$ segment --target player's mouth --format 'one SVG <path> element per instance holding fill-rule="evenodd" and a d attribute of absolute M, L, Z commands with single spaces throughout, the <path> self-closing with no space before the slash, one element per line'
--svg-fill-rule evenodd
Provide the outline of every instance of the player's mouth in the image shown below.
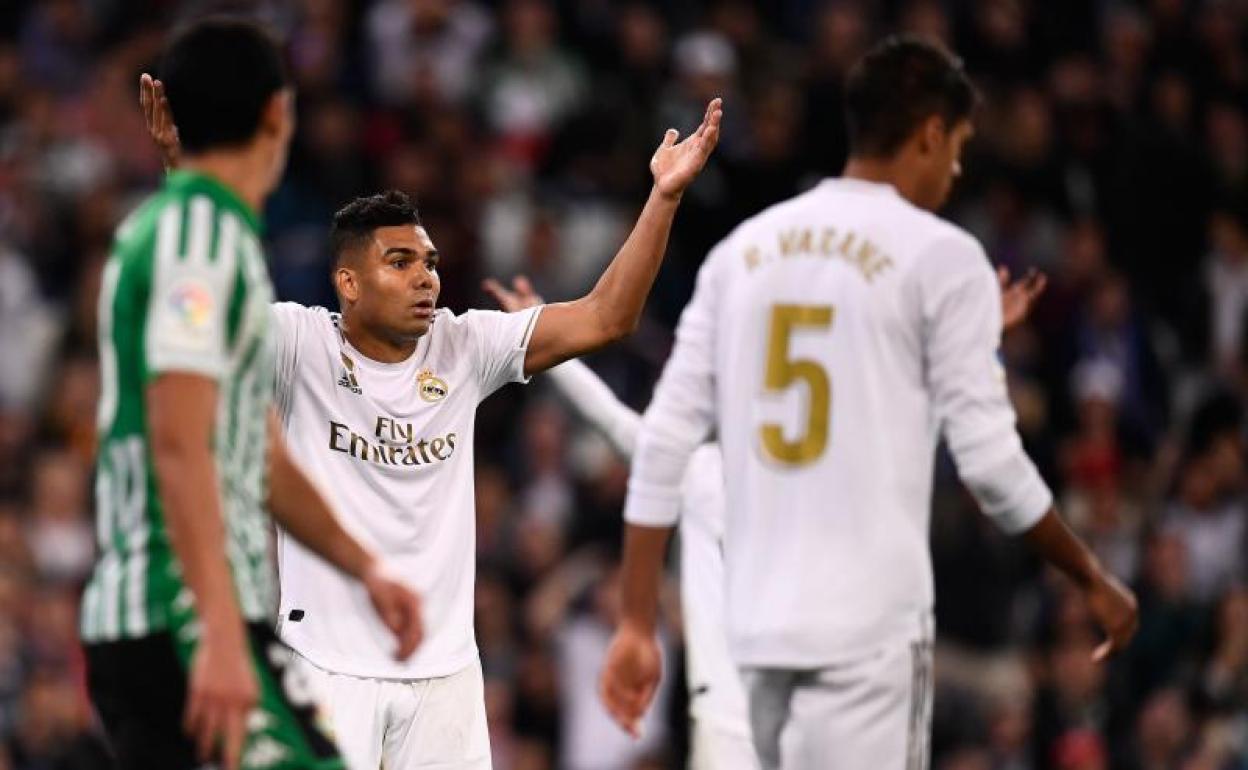
<path fill-rule="evenodd" d="M 416 318 L 429 319 L 434 315 L 435 309 L 435 304 L 434 300 L 430 298 L 426 298 L 413 303 L 410 307 L 413 314 Z"/>

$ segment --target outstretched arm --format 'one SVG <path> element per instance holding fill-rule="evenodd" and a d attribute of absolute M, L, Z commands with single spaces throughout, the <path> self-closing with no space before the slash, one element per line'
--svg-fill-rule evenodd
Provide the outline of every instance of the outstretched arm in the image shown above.
<path fill-rule="evenodd" d="M 665 253 L 671 226 L 682 194 L 704 166 L 718 140 L 723 100 L 715 99 L 708 104 L 703 122 L 691 136 L 677 144 L 678 132 L 670 128 L 650 162 L 654 186 L 631 234 L 590 293 L 577 300 L 549 305 L 541 313 L 528 346 L 524 366 L 526 376 L 543 371 L 563 361 L 598 349 L 631 333 L 639 321 L 642 309 Z"/>
<path fill-rule="evenodd" d="M 641 416 L 618 399 L 608 386 L 583 362 L 573 359 L 549 369 L 548 376 L 557 389 L 581 416 L 604 434 L 618 453 L 631 459 L 641 424 Z M 542 304 L 543 300 L 534 290 L 529 280 L 522 275 L 513 280 L 512 288 L 508 289 L 494 279 L 485 280 L 483 287 L 506 312 L 514 312 Z"/>

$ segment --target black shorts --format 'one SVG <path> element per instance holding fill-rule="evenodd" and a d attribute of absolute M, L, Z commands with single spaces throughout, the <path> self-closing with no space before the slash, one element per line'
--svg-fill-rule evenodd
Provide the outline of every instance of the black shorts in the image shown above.
<path fill-rule="evenodd" d="M 85 645 L 89 688 L 121 770 L 206 770 L 215 766 L 197 761 L 195 745 L 182 728 L 187 692 L 187 672 L 170 633 L 163 632 L 136 639 Z M 248 722 L 248 736 L 241 766 L 247 770 L 342 770 L 345 766 L 335 746 L 318 725 L 316 707 L 300 670 L 291 664 L 293 656 L 266 624 L 248 625 L 254 664 L 260 680 L 260 699 Z"/>

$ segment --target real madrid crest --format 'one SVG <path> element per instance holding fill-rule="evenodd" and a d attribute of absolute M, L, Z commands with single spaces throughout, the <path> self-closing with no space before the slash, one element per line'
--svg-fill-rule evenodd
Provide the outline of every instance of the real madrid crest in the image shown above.
<path fill-rule="evenodd" d="M 421 369 L 417 375 L 417 384 L 420 397 L 427 402 L 439 402 L 449 394 L 449 387 L 444 380 L 436 376 L 428 369 Z"/>

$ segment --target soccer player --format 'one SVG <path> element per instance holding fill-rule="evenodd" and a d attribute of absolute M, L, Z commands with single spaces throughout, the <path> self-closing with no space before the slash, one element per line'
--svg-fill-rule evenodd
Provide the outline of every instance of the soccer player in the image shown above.
<path fill-rule="evenodd" d="M 723 521 L 725 508 L 722 457 L 718 444 L 710 441 L 694 451 L 681 484 L 681 515 L 679 520 L 680 586 L 687 664 L 687 682 L 692 733 L 690 767 L 694 770 L 750 770 L 758 765 L 750 733 L 747 701 L 740 677 L 730 655 L 724 621 Z M 548 371 L 549 380 L 581 416 L 601 432 L 622 456 L 633 457 L 642 417 L 627 406 L 583 363 L 572 359 Z M 1034 271 L 1012 284 L 1004 267 L 997 272 L 1002 291 L 1003 328 L 1007 330 L 1022 322 L 1046 286 L 1046 276 Z M 508 313 L 543 304 L 526 277 L 518 277 L 510 290 L 492 279 L 484 287 Z"/>
<path fill-rule="evenodd" d="M 342 314 L 282 302 L 272 308 L 277 342 L 276 397 L 285 433 L 302 466 L 320 483 L 354 534 L 386 555 L 422 595 L 426 633 L 421 649 L 407 662 L 392 659 L 383 630 L 355 586 L 285 534 L 279 533 L 278 567 L 281 589 L 279 636 L 315 666 L 315 684 L 326 695 L 335 736 L 353 770 L 400 770 L 431 765 L 459 768 L 489 768 L 490 760 L 481 669 L 472 626 L 475 543 L 473 440 L 477 405 L 495 390 L 621 338 L 634 328 L 663 256 L 670 227 L 683 192 L 704 165 L 718 139 L 722 101 L 714 99 L 696 131 L 681 143 L 670 129 L 649 163 L 655 184 L 633 230 L 592 291 L 581 299 L 509 313 L 473 310 L 459 316 L 437 306 L 440 256 L 411 202 L 398 191 L 357 199 L 336 213 L 330 232 L 333 280 Z M 143 81 L 143 100 L 148 126 L 166 158 L 176 158 L 177 125 L 164 112 L 166 83 Z"/>
<path fill-rule="evenodd" d="M 293 127 L 292 95 L 279 53 L 262 29 L 241 21 L 207 20 L 189 27 L 169 44 L 161 65 L 168 101 L 181 129 L 182 167 L 120 227 L 104 272 L 99 302 L 101 385 L 96 501 L 99 558 L 83 597 L 81 621 L 92 695 L 120 764 L 125 770 L 191 770 L 217 759 L 225 768 L 326 769 L 344 767 L 333 743 L 317 728 L 304 672 L 272 632 L 273 595 L 266 511 L 377 610 L 400 657 L 410 656 L 421 636 L 416 595 L 393 577 L 375 556 L 344 530 L 286 452 L 272 408 L 273 355 L 270 340 L 270 284 L 259 240 L 259 209 L 281 176 Z M 389 635 L 387 654 L 397 654 Z"/>
<path fill-rule="evenodd" d="M 1053 497 L 1020 445 L 997 351 L 1002 325 L 1001 294 L 982 249 L 972 236 L 929 213 L 941 206 L 959 169 L 961 148 L 971 134 L 975 93 L 959 62 L 940 47 L 912 38 L 889 38 L 867 54 L 847 79 L 846 102 L 851 151 L 844 173 L 743 223 L 709 254 L 678 328 L 676 344 L 643 421 L 627 499 L 622 619 L 607 656 L 601 683 L 603 700 L 617 721 L 632 731 L 649 703 L 662 668 L 654 633 L 659 576 L 666 541 L 681 509 L 681 483 L 691 455 L 714 429 L 722 446 L 727 509 L 724 544 L 727 620 L 731 651 L 746 684 L 753 738 L 763 767 L 897 770 L 926 767 L 930 714 L 933 587 L 928 547 L 929 504 L 936 443 L 944 435 L 965 484 L 987 514 L 1006 531 L 1024 536 L 1083 590 L 1093 616 L 1110 637 L 1094 653 L 1099 660 L 1127 643 L 1136 625 L 1135 599 L 1067 528 L 1053 510 Z"/>

